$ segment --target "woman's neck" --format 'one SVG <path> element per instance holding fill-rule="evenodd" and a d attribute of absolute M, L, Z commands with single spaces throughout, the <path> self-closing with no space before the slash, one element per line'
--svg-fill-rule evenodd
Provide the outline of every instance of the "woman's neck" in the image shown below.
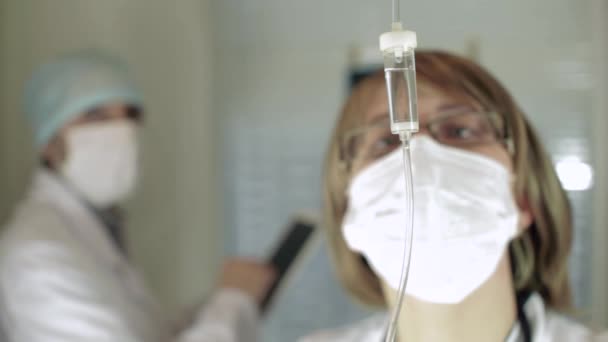
<path fill-rule="evenodd" d="M 421 301 L 409 296 L 405 298 L 399 320 L 398 329 L 399 342 L 439 341 L 443 342 L 458 341 L 468 341 L 472 342 L 481 341 L 504 341 L 512 327 L 516 317 L 516 301 L 509 261 L 505 253 L 496 271 L 484 284 L 460 303 L 451 305 L 437 304 Z M 398 293 L 384 284 L 384 290 L 390 309 L 394 307 Z"/>

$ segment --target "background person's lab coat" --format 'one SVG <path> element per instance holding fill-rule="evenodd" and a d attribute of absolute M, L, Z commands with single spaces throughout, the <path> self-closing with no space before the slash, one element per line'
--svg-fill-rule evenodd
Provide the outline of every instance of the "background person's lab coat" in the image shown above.
<path fill-rule="evenodd" d="M 187 330 L 175 333 L 171 325 L 163 317 L 163 313 L 146 289 L 139 276 L 113 242 L 106 230 L 92 213 L 49 172 L 41 170 L 36 176 L 30 192 L 18 209 L 6 230 L 0 244 L 0 317 L 9 342 L 82 342 L 135 342 L 256 341 L 257 308 L 253 300 L 237 291 L 223 290 L 212 296 Z"/>

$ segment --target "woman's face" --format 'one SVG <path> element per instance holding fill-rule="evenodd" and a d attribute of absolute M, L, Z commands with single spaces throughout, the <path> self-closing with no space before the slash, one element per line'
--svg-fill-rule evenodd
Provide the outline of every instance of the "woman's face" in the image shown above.
<path fill-rule="evenodd" d="M 419 134 L 429 134 L 441 143 L 478 153 L 493 159 L 506 167 L 509 171 L 513 172 L 513 165 L 509 154 L 500 137 L 502 133 L 496 131 L 496 126 L 487 114 L 482 112 L 479 106 L 451 97 L 431 87 L 426 87 L 420 83 L 418 91 L 418 109 L 420 128 Z M 364 114 L 364 131 L 357 137 L 357 141 L 353 148 L 355 152 L 352 161 L 352 176 L 356 175 L 377 159 L 399 147 L 400 143 L 398 137 L 390 132 L 388 100 L 386 89 L 379 88 Z M 433 134 L 429 131 L 430 127 Z"/>
<path fill-rule="evenodd" d="M 418 93 L 418 109 L 420 130 L 417 134 L 424 134 L 429 135 L 442 144 L 463 149 L 493 159 L 507 168 L 513 174 L 513 163 L 502 138 L 504 134 L 504 125 L 497 113 L 485 113 L 478 105 L 452 97 L 434 88 L 419 84 Z M 364 128 L 352 143 L 347 143 L 353 149 L 353 157 L 351 161 L 351 179 L 372 163 L 383 156 L 400 147 L 401 143 L 398 137 L 390 132 L 387 90 L 383 87 L 378 89 L 364 115 Z M 520 211 L 518 227 L 521 232 L 532 224 L 532 215 L 525 200 L 516 198 Z"/>

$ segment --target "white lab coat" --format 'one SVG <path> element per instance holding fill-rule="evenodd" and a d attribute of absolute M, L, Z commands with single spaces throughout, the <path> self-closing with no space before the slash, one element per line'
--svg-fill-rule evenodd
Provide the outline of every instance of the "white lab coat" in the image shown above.
<path fill-rule="evenodd" d="M 209 299 L 188 330 L 175 333 L 153 297 L 147 291 L 138 274 L 115 245 L 106 230 L 92 213 L 50 173 L 41 169 L 37 174 L 27 198 L 21 203 L 0 241 L 0 318 L 9 342 L 166 342 L 170 341 L 187 342 L 206 341 L 221 342 L 256 341 L 257 309 L 252 299 L 234 290 L 222 290 Z"/>
<path fill-rule="evenodd" d="M 594 334 L 585 326 L 553 311 L 547 310 L 540 295 L 534 294 L 524 303 L 524 311 L 530 324 L 533 342 L 573 342 L 596 341 L 606 341 L 605 339 Z M 383 341 L 387 320 L 387 315 L 379 314 L 359 322 L 337 329 L 318 332 L 299 340 L 299 342 L 373 342 Z M 523 342 L 523 337 L 519 324 L 515 324 L 505 342 Z"/>

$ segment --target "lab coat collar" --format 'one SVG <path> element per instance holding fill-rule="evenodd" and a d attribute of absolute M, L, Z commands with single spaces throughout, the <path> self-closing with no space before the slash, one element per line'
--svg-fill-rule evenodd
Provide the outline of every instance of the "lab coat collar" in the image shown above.
<path fill-rule="evenodd" d="M 95 213 L 55 174 L 47 169 L 42 168 L 36 171 L 29 195 L 32 199 L 44 202 L 48 205 L 57 209 L 57 210 L 66 221 L 66 225 L 92 252 L 96 253 L 105 260 L 112 263 L 125 261 L 121 253 L 102 223 Z"/>

